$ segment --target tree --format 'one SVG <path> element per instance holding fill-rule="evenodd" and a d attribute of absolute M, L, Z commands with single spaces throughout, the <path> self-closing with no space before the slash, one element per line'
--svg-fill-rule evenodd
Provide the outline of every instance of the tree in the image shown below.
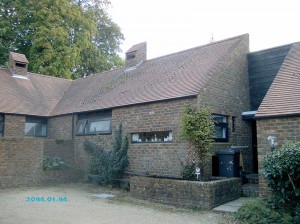
<path fill-rule="evenodd" d="M 184 112 L 182 120 L 182 124 L 181 137 L 189 142 L 189 149 L 191 150 L 194 157 L 193 159 L 195 164 L 200 167 L 201 171 L 201 178 L 203 178 L 203 171 L 206 163 L 209 158 L 211 158 L 211 148 L 215 131 L 214 128 L 214 122 L 211 116 L 211 109 L 206 107 L 199 109 L 192 107 L 187 107 Z M 188 166 L 192 166 L 189 163 Z"/>
<path fill-rule="evenodd" d="M 122 65 L 122 61 L 118 54 L 120 50 L 119 46 L 124 38 L 119 28 L 110 18 L 106 12 L 109 2 L 105 1 L 88 0 L 82 1 L 60 0 L 18 0 L 14 1 L 4 0 L 0 2 L 0 66 L 7 66 L 8 54 L 9 51 L 14 51 L 25 54 L 30 61 L 29 68 L 30 71 L 58 77 L 69 78 L 73 79 L 112 68 L 112 67 Z"/>

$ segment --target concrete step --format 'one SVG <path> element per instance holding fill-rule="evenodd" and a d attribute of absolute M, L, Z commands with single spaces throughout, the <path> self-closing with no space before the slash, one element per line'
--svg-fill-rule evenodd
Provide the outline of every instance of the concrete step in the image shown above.
<path fill-rule="evenodd" d="M 259 185 L 257 184 L 251 184 L 250 183 L 242 185 L 242 196 L 245 197 L 258 197 L 259 195 Z"/>
<path fill-rule="evenodd" d="M 233 213 L 237 212 L 237 211 L 241 206 L 250 201 L 255 200 L 252 198 L 245 197 L 241 197 L 238 199 L 213 208 L 213 211 L 218 212 Z"/>

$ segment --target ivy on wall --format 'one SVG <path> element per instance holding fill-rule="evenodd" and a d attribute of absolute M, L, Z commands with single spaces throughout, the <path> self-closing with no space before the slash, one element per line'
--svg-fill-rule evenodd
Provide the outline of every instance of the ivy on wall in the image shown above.
<path fill-rule="evenodd" d="M 211 158 L 211 149 L 214 135 L 215 131 L 214 126 L 215 128 L 214 122 L 211 116 L 212 110 L 208 107 L 204 107 L 199 109 L 195 107 L 186 107 L 184 111 L 182 121 L 181 138 L 189 142 L 189 148 L 192 152 L 195 158 L 194 158 L 196 166 L 199 166 L 202 171 L 207 160 Z"/>

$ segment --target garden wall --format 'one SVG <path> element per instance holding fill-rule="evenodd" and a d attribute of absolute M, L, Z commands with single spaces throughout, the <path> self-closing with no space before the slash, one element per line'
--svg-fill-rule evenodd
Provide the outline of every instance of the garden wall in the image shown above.
<path fill-rule="evenodd" d="M 205 182 L 191 181 L 168 179 L 153 178 L 140 176 L 132 176 L 130 179 L 130 194 L 134 197 L 145 200 L 177 206 L 197 208 L 204 208 L 209 209 L 233 200 L 239 198 L 241 193 L 241 182 L 239 178 L 229 178 Z"/>
<path fill-rule="evenodd" d="M 25 138 L 9 137 L 0 138 L 0 188 L 27 187 L 71 182 L 80 180 L 83 176 L 81 171 L 72 169 L 70 170 L 44 171 L 42 166 L 44 150 L 49 157 L 53 151 L 56 144 L 55 140 L 46 140 L 42 138 L 33 138 L 29 137 Z M 67 159 L 71 160 L 74 153 L 70 148 L 63 152 L 63 148 L 58 147 L 56 151 L 60 153 L 54 155 L 63 155 Z M 65 143 L 60 145 L 70 146 L 71 142 L 63 142 Z"/>

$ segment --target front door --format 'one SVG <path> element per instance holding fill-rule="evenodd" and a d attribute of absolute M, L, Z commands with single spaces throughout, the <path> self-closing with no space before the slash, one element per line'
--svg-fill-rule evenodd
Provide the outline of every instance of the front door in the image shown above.
<path fill-rule="evenodd" d="M 254 120 L 251 121 L 252 131 L 252 145 L 253 161 L 253 173 L 258 173 L 258 161 L 257 144 L 257 136 L 256 121 Z"/>

